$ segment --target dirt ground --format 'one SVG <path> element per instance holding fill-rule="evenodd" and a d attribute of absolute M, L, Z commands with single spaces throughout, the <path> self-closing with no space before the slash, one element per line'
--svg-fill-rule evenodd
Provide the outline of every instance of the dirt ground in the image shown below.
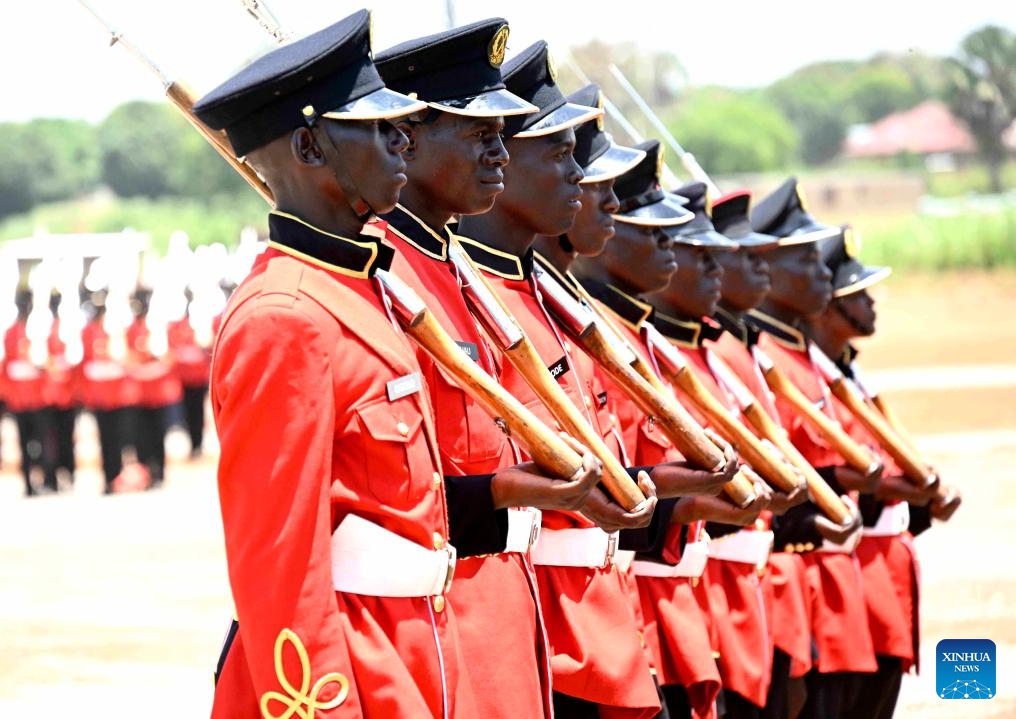
<path fill-rule="evenodd" d="M 93 424 L 84 416 L 78 426 L 82 469 L 73 492 L 30 500 L 22 499 L 13 426 L 8 418 L 0 426 L 2 461 L 0 483 L 0 717 L 101 715 L 109 719 L 143 716 L 149 719 L 174 719 L 208 716 L 214 665 L 231 613 L 214 480 L 214 446 L 204 459 L 189 461 L 184 435 L 175 432 L 169 439 L 170 466 L 165 488 L 155 493 L 101 497 Z M 1016 717 L 1016 622 L 1011 621 L 1016 584 L 1012 557 L 1016 555 L 1016 323 L 1009 314 L 1016 310 L 1016 275 L 964 275 L 945 278 L 894 279 L 878 291 L 881 332 L 864 346 L 863 363 L 916 436 L 920 446 L 948 480 L 963 488 L 965 503 L 949 525 L 938 525 L 918 540 L 923 580 L 922 675 L 906 677 L 896 717 L 923 719 Z M 962 703 L 937 699 L 934 672 L 934 646 L 943 638 L 989 638 L 997 643 L 998 694 L 993 700 Z"/>

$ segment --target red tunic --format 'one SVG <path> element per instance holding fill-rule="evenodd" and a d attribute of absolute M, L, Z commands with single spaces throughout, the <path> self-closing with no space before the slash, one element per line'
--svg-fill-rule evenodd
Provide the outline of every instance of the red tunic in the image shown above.
<path fill-rule="evenodd" d="M 27 323 L 23 320 L 17 320 L 5 331 L 4 338 L 3 376 L 6 387 L 6 402 L 8 411 L 15 413 L 36 411 L 45 406 L 44 386 L 45 382 L 45 373 L 33 364 L 30 354 L 30 341 L 27 335 Z"/>
<path fill-rule="evenodd" d="M 806 591 L 805 567 L 802 559 L 796 554 L 774 551 L 771 555 L 761 582 L 766 604 L 768 626 L 774 646 L 791 657 L 791 677 L 802 677 L 812 666 L 810 609 Z M 746 333 L 738 336 L 729 331 L 724 333 L 711 344 L 710 348 L 718 359 L 726 364 L 750 392 L 774 421 L 779 422 L 773 397 L 746 343 L 748 339 L 745 329 L 731 326 L 730 330 Z"/>
<path fill-rule="evenodd" d="M 148 408 L 164 407 L 179 402 L 182 398 L 182 387 L 171 360 L 157 357 L 152 352 L 150 347 L 151 331 L 143 317 L 138 317 L 127 327 L 126 334 L 128 349 L 128 374 L 137 384 L 139 397 L 138 404 Z"/>
<path fill-rule="evenodd" d="M 110 349 L 110 337 L 104 326 L 102 318 L 92 318 L 82 330 L 83 355 L 80 376 L 80 388 L 81 400 L 85 407 L 94 410 L 112 410 L 136 404 L 138 399 L 138 387 L 127 375 L 123 363 L 113 358 Z"/>
<path fill-rule="evenodd" d="M 699 595 L 707 595 L 709 600 L 700 602 L 709 614 L 719 656 L 717 660 L 724 688 L 732 690 L 761 708 L 765 705 L 772 673 L 772 646 L 765 613 L 765 604 L 757 568 L 750 563 L 720 560 L 712 557 L 707 564 L 703 584 L 697 588 Z M 678 347 L 688 362 L 690 370 L 708 391 L 723 404 L 729 407 L 731 400 L 713 376 L 702 340 L 719 336 L 712 326 L 701 322 L 686 322 L 657 315 L 654 321 L 655 326 Z M 678 393 L 683 405 L 704 425 L 710 424 L 689 399 Z"/>
<path fill-rule="evenodd" d="M 693 707 L 701 716 L 711 711 L 720 688 L 720 675 L 713 653 L 713 645 L 705 617 L 693 593 L 692 580 L 686 577 L 670 578 L 638 576 L 637 581 L 646 628 L 645 635 L 660 684 L 680 684 L 686 688 Z M 616 413 L 630 458 L 636 467 L 683 459 L 664 434 L 651 423 L 634 402 L 623 395 L 608 378 L 603 378 L 608 393 L 617 397 Z M 648 349 L 638 331 L 639 324 L 652 315 L 652 307 L 613 289 L 590 283 L 585 286 L 600 301 L 598 306 L 608 314 L 636 352 L 649 362 Z M 675 565 L 680 559 L 680 524 L 669 527 L 663 557 Z M 690 528 L 690 533 L 696 533 L 698 522 Z"/>
<path fill-rule="evenodd" d="M 536 577 L 527 555 L 514 552 L 461 559 L 456 570 L 455 589 L 450 600 L 457 610 L 461 648 L 477 687 L 476 696 L 478 715 L 490 719 L 515 716 L 538 717 L 551 714 L 549 648 L 537 598 Z M 452 265 L 447 261 L 446 237 L 433 232 L 400 206 L 385 220 L 374 225 L 397 250 L 392 267 L 394 273 L 413 287 L 441 325 L 486 372 L 496 376 L 493 355 L 485 337 L 466 306 Z M 490 417 L 424 350 L 417 348 L 417 359 L 434 403 L 436 428 L 442 465 L 447 475 L 489 474 L 516 463 L 511 444 Z"/>
<path fill-rule="evenodd" d="M 536 566 L 541 605 L 549 636 L 554 690 L 599 704 L 601 716 L 633 718 L 653 716 L 661 709 L 627 586 L 614 565 L 604 568 Z M 594 376 L 592 360 L 565 340 L 544 308 L 531 273 L 532 258 L 508 255 L 463 237 L 461 242 L 518 322 L 545 365 L 557 369 L 556 378 L 567 396 L 619 456 L 621 448 L 609 425 L 602 427 L 594 406 L 604 391 Z M 506 359 L 501 362 L 501 384 L 550 427 L 559 425 L 525 379 Z M 545 529 L 590 528 L 596 525 L 578 513 L 543 512 Z"/>
<path fill-rule="evenodd" d="M 66 345 L 60 337 L 60 318 L 54 318 L 51 325 L 47 340 L 48 359 L 44 387 L 44 398 L 46 405 L 62 410 L 74 407 L 76 403 L 77 382 L 76 380 L 78 368 L 68 361 L 66 355 Z"/>
<path fill-rule="evenodd" d="M 420 370 L 409 343 L 386 315 L 373 283 L 364 279 L 374 261 L 361 259 L 362 244 L 323 234 L 289 216 L 272 213 L 272 248 L 280 241 L 324 244 L 360 263 L 356 268 L 298 259 L 271 248 L 261 256 L 231 302 L 215 347 L 211 386 L 212 404 L 221 445 L 218 479 L 230 579 L 240 632 L 228 655 L 216 689 L 213 717 L 262 717 L 257 705 L 273 695 L 268 716 L 289 714 L 319 717 L 476 717 L 465 665 L 458 651 L 455 609 L 434 597 L 386 598 L 334 591 L 330 562 L 332 532 L 350 512 L 430 550 L 447 542 L 447 514 L 431 404 L 426 388 L 391 402 L 386 383 Z M 349 692 L 337 707 L 329 705 L 344 684 Z M 309 706 L 310 687 L 321 688 L 317 706 Z"/>
<path fill-rule="evenodd" d="M 859 563 L 855 555 L 815 551 L 802 554 L 807 569 L 813 634 L 818 650 L 817 669 L 823 673 L 848 671 L 857 672 L 871 672 L 877 669 L 868 620 Z M 806 397 L 835 419 L 825 383 L 809 357 L 806 340 L 796 330 L 756 312 L 752 319 L 768 329 L 759 339 L 759 347 Z M 776 405 L 781 421 L 795 446 L 814 467 L 842 466 L 844 461 L 788 402 L 777 396 Z"/>
<path fill-rule="evenodd" d="M 186 315 L 167 324 L 167 339 L 174 370 L 180 381 L 184 387 L 203 387 L 208 384 L 211 361 L 210 352 L 198 342 L 189 318 Z"/>

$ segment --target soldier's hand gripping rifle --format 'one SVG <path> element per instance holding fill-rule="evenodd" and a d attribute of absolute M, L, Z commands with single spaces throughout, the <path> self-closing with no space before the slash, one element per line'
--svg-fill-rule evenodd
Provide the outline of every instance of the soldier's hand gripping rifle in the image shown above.
<path fill-rule="evenodd" d="M 181 82 L 172 80 L 147 56 L 128 40 L 124 34 L 116 30 L 97 13 L 86 0 L 78 0 L 110 34 L 110 46 L 119 44 L 125 48 L 153 73 L 162 84 L 167 98 L 202 136 L 270 205 L 274 206 L 274 198 L 269 188 L 251 167 L 242 160 L 237 158 L 224 132 L 213 130 L 200 121 L 193 112 L 195 98 L 192 91 Z"/>
<path fill-rule="evenodd" d="M 852 468 L 866 476 L 870 476 L 882 472 L 882 463 L 871 451 L 859 444 L 848 435 L 839 424 L 815 407 L 799 388 L 794 385 L 762 350 L 754 346 L 753 354 L 771 390 L 794 407 L 812 427 L 818 431 L 834 450 L 842 456 Z"/>
<path fill-rule="evenodd" d="M 829 519 L 844 527 L 853 521 L 852 511 L 833 490 L 826 481 L 791 442 L 786 432 L 760 405 L 752 394 L 732 371 L 721 362 L 711 366 L 720 384 L 732 394 L 741 412 L 749 421 L 760 437 L 767 440 L 777 447 L 783 454 L 803 475 L 807 483 L 810 498 Z"/>
<path fill-rule="evenodd" d="M 629 511 L 638 511 L 646 498 L 618 460 L 554 378 L 517 322 L 455 239 L 448 246 L 449 261 L 456 267 L 465 299 L 471 312 L 504 355 L 524 378 L 565 431 L 592 451 L 603 464 L 602 482 L 617 502 Z"/>
<path fill-rule="evenodd" d="M 655 327 L 647 323 L 645 327 L 648 345 L 654 353 L 662 373 L 684 393 L 703 413 L 721 436 L 727 441 L 745 458 L 752 468 L 774 487 L 786 493 L 792 492 L 804 485 L 804 479 L 786 464 L 781 457 L 764 444 L 731 412 L 707 389 L 690 368 L 686 359 Z"/>
<path fill-rule="evenodd" d="M 893 428 L 877 411 L 867 404 L 860 390 L 835 364 L 820 348 L 812 344 L 810 350 L 811 357 L 826 381 L 831 391 L 846 407 L 851 413 L 872 435 L 903 471 L 904 477 L 920 489 L 926 489 L 937 481 L 935 474 L 908 444 L 900 439 Z"/>
<path fill-rule="evenodd" d="M 536 265 L 534 273 L 546 306 L 573 340 L 580 345 L 655 424 L 687 459 L 691 463 L 701 469 L 714 472 L 725 466 L 725 457 L 718 447 L 664 386 L 662 392 L 633 367 L 629 357 L 638 355 L 629 347 L 622 355 L 616 348 L 625 343 L 619 334 L 611 338 L 612 331 L 603 324 L 588 305 L 581 304 L 547 272 Z M 738 507 L 746 507 L 756 498 L 752 482 L 739 471 L 724 487 L 724 491 Z"/>

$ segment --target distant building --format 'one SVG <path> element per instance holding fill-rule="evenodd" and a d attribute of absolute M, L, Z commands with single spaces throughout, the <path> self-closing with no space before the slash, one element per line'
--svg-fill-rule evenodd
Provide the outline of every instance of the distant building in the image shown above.
<path fill-rule="evenodd" d="M 928 100 L 908 110 L 891 114 L 875 123 L 850 127 L 844 146 L 843 156 L 847 159 L 874 158 L 889 158 L 904 155 L 924 157 L 930 169 L 952 170 L 957 158 L 972 155 L 977 151 L 976 142 L 964 123 L 953 115 L 943 102 L 936 100 Z"/>

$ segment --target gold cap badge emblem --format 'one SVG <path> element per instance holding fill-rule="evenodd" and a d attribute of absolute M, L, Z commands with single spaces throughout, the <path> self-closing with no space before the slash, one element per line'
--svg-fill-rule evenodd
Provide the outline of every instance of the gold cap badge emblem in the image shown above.
<path fill-rule="evenodd" d="M 843 231 L 844 250 L 848 257 L 854 258 L 858 258 L 861 248 L 861 239 L 860 234 L 848 225 Z"/>
<path fill-rule="evenodd" d="M 800 184 L 796 184 L 796 193 L 800 207 L 805 212 L 809 212 L 806 197 L 803 188 Z"/>
<path fill-rule="evenodd" d="M 548 49 L 547 54 L 547 71 L 550 78 L 552 82 L 556 84 L 557 80 L 557 70 L 553 58 L 551 54 Z"/>
<path fill-rule="evenodd" d="M 665 148 L 661 144 L 658 148 L 657 162 L 656 169 L 656 178 L 658 183 L 662 175 L 665 161 Z"/>
<path fill-rule="evenodd" d="M 605 122 L 603 113 L 604 109 L 604 97 L 601 89 L 597 92 L 596 107 L 602 112 L 596 119 L 596 127 L 599 132 L 605 132 Z"/>
<path fill-rule="evenodd" d="M 505 24 L 499 27 L 488 45 L 488 61 L 493 68 L 500 68 L 504 60 L 509 36 L 509 26 Z"/>

